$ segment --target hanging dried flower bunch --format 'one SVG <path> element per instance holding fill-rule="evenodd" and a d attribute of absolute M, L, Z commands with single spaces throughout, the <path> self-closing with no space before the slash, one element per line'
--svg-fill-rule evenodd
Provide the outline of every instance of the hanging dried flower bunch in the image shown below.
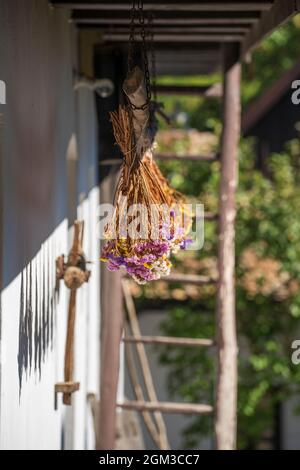
<path fill-rule="evenodd" d="M 127 273 L 133 277 L 138 283 L 143 284 L 148 281 L 155 280 L 170 273 L 171 263 L 169 258 L 171 253 L 185 247 L 189 241 L 186 237 L 191 225 L 191 214 L 186 214 L 184 207 L 185 200 L 182 195 L 171 188 L 154 161 L 150 149 L 144 150 L 144 155 L 138 154 L 134 142 L 134 135 L 132 131 L 130 116 L 126 107 L 119 107 L 118 111 L 111 113 L 111 117 L 115 138 L 123 153 L 124 157 L 121 173 L 115 196 L 115 210 L 112 218 L 105 228 L 105 236 L 107 241 L 102 250 L 102 261 L 106 261 L 108 269 L 114 271 L 124 266 Z M 138 208 L 138 214 L 132 212 L 132 208 Z"/>
<path fill-rule="evenodd" d="M 108 270 L 117 271 L 122 265 L 128 274 L 138 283 L 143 284 L 169 274 L 171 266 L 170 257 L 171 253 L 185 248 L 190 241 L 187 236 L 191 226 L 191 215 L 185 208 L 185 198 L 171 187 L 160 171 L 152 156 L 152 148 L 154 136 L 149 125 L 152 118 L 149 111 L 150 106 L 142 106 L 147 102 L 145 90 L 144 75 L 139 68 L 135 67 L 124 83 L 123 88 L 133 108 L 120 106 L 118 110 L 111 113 L 111 120 L 116 141 L 124 156 L 123 162 L 115 196 L 115 209 L 111 219 L 105 228 L 105 234 L 106 242 L 102 250 L 101 260 L 107 262 Z"/>

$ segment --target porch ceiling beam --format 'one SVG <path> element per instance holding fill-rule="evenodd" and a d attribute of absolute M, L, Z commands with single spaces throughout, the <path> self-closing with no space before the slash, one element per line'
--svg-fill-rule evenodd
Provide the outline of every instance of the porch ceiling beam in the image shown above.
<path fill-rule="evenodd" d="M 239 33 L 241 34 L 249 32 L 250 26 L 210 26 L 207 27 L 203 26 L 193 26 L 189 26 L 175 27 L 157 27 L 155 26 L 152 30 L 154 34 L 186 34 L 193 33 L 191 34 L 214 33 L 225 33 L 229 34 L 234 33 Z M 120 25 L 112 24 L 108 25 L 101 26 L 101 30 L 108 33 L 112 33 L 125 34 L 129 35 L 128 32 L 128 28 Z M 87 25 L 84 23 L 80 23 L 79 26 L 82 27 L 95 27 L 99 28 L 99 25 L 95 24 L 87 23 Z"/>
<path fill-rule="evenodd" d="M 171 65 L 175 63 L 177 64 L 175 65 L 182 65 L 186 64 L 190 65 L 195 64 L 195 61 L 200 60 L 201 60 L 201 64 L 202 63 L 208 64 L 212 62 L 215 62 L 216 56 L 210 57 L 205 56 L 207 55 L 200 55 L 199 53 L 200 58 L 199 60 L 198 54 L 193 54 L 187 55 L 187 56 L 186 60 L 181 54 L 177 57 L 171 53 L 169 58 L 168 56 L 167 58 L 166 54 L 161 54 L 157 55 L 156 61 L 160 66 L 167 65 Z"/>
<path fill-rule="evenodd" d="M 200 65 L 194 62 L 198 59 L 196 58 L 192 59 L 194 60 L 184 61 L 177 61 L 162 63 L 161 61 L 157 61 L 157 68 L 161 69 L 161 68 L 165 70 L 174 68 L 174 64 L 177 68 L 183 68 L 185 67 L 190 68 L 197 70 L 202 67 L 198 67 Z M 215 60 L 213 61 L 203 61 L 201 62 L 201 66 L 208 66 L 214 64 L 215 64 Z M 199 95 L 198 90 L 197 88 L 192 88 L 189 90 L 189 94 L 195 95 Z M 176 93 L 185 94 L 181 92 L 181 88 L 177 87 L 179 88 L 175 88 Z M 167 86 L 166 89 L 168 93 L 172 92 L 172 90 L 168 90 Z M 185 91 L 184 89 L 183 92 Z"/>
<path fill-rule="evenodd" d="M 198 60 L 202 62 L 209 62 L 213 61 L 214 62 L 216 58 L 220 58 L 220 53 L 219 49 L 215 49 L 199 50 L 199 48 L 195 50 L 190 51 L 186 50 L 175 51 L 168 48 L 164 49 L 160 49 L 156 53 L 156 59 L 157 63 L 164 64 L 171 64 L 175 62 L 179 63 L 183 63 L 194 62 Z"/>
<path fill-rule="evenodd" d="M 300 0 L 275 0 L 272 8 L 267 12 L 263 12 L 261 18 L 252 28 L 248 34 L 245 38 L 243 42 L 241 50 L 242 56 L 244 56 L 250 51 L 258 45 L 266 36 L 270 34 L 276 29 L 287 21 L 294 15 L 300 12 Z"/>
<path fill-rule="evenodd" d="M 179 38 L 176 45 L 176 50 L 174 50 L 174 44 L 169 46 L 165 43 L 156 43 L 156 50 L 157 54 L 169 52 L 171 54 L 187 54 L 194 53 L 198 54 L 198 57 L 204 57 L 208 58 L 213 57 L 215 53 L 220 54 L 220 45 L 213 42 L 208 41 L 204 44 L 199 45 L 190 41 L 187 45 L 186 43 L 181 43 Z"/>
<path fill-rule="evenodd" d="M 188 61 L 181 60 L 167 61 L 164 63 L 160 60 L 156 62 L 158 68 L 168 69 L 170 68 L 174 68 L 174 64 L 175 66 L 180 68 L 185 67 L 191 67 L 195 69 L 195 70 L 199 69 L 199 64 L 195 63 L 197 60 L 196 56 L 194 59 L 186 60 Z M 215 60 L 208 61 L 210 60 L 202 60 L 200 65 L 210 66 L 209 65 L 215 64 L 216 58 Z M 191 94 L 196 95 L 198 92 L 197 88 L 192 88 L 189 90 Z M 180 92 L 181 88 L 175 89 L 176 92 Z"/>
<path fill-rule="evenodd" d="M 199 86 L 193 85 L 189 86 L 183 85 L 157 85 L 156 87 L 157 93 L 163 94 L 174 95 L 172 94 L 179 95 L 189 95 L 204 96 L 210 88 L 210 86 Z"/>
<path fill-rule="evenodd" d="M 205 86 L 189 85 L 157 85 L 156 87 L 157 93 L 168 95 L 181 95 L 198 96 L 202 96 L 214 98 L 218 98 L 222 96 L 222 89 L 218 83 L 214 85 Z"/>
<path fill-rule="evenodd" d="M 236 18 L 229 19 L 225 18 L 214 18 L 207 20 L 189 18 L 185 20 L 167 19 L 156 19 L 154 23 L 156 27 L 157 26 L 171 26 L 169 27 L 176 26 L 180 27 L 195 26 L 202 26 L 207 28 L 216 27 L 224 25 L 225 28 L 229 23 L 231 28 L 238 27 L 250 28 L 252 24 L 258 20 L 255 18 L 250 19 Z M 80 18 L 72 17 L 72 21 L 79 25 L 85 24 L 84 25 L 106 26 L 111 25 L 128 26 L 129 22 L 127 18 L 104 18 L 84 17 Z"/>
<path fill-rule="evenodd" d="M 214 73 L 217 68 L 217 58 L 215 62 L 208 63 L 204 63 L 198 66 L 191 63 L 187 64 L 181 64 L 157 65 L 157 75 L 160 76 L 166 75 L 170 75 L 178 77 L 189 75 L 197 75 Z M 211 96 L 204 95 L 208 98 L 211 98 Z"/>
<path fill-rule="evenodd" d="M 272 0 L 266 1 L 260 0 L 262 1 L 238 0 L 234 1 L 220 0 L 213 0 L 207 1 L 189 0 L 188 2 L 176 1 L 172 0 L 157 3 L 155 2 L 146 0 L 144 3 L 144 10 L 159 11 L 212 11 L 260 11 L 267 10 L 271 7 L 273 2 Z M 52 4 L 57 6 L 74 9 L 115 10 L 129 10 L 131 7 L 131 3 L 126 0 L 119 0 L 113 3 L 109 0 L 90 0 L 86 2 L 70 0 L 52 0 Z"/>
<path fill-rule="evenodd" d="M 154 42 L 163 43 L 176 43 L 180 42 L 182 43 L 186 43 L 215 42 L 239 42 L 243 40 L 244 36 L 243 34 L 186 34 L 182 35 L 174 34 L 154 34 Z M 128 34 L 108 33 L 104 32 L 102 36 L 104 41 L 115 42 L 128 42 Z M 141 40 L 140 38 L 136 38 L 137 42 Z"/>
<path fill-rule="evenodd" d="M 181 11 L 179 15 L 177 12 L 156 11 L 154 21 L 154 25 L 186 25 L 203 25 L 207 26 L 213 24 L 217 25 L 228 24 L 252 24 L 258 20 L 260 16 L 260 11 L 251 11 L 237 12 L 239 11 L 225 12 L 212 11 L 210 12 L 195 12 Z M 99 24 L 119 24 L 128 25 L 129 21 L 129 12 L 124 10 L 110 12 L 112 11 L 82 10 L 74 10 L 72 13 L 72 20 L 77 23 L 88 22 Z"/>
<path fill-rule="evenodd" d="M 215 72 L 216 68 L 215 63 L 214 66 L 205 66 L 201 68 L 196 69 L 191 67 L 188 67 L 174 70 L 174 68 L 163 69 L 159 70 L 159 71 L 158 75 L 161 76 L 172 75 L 175 77 L 182 77 L 183 75 L 187 76 L 188 75 L 198 75 L 211 74 Z"/>

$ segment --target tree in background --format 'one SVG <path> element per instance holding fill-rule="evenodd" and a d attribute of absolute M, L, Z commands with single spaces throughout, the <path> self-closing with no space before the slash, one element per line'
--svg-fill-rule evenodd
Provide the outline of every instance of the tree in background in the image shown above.
<path fill-rule="evenodd" d="M 253 54 L 250 63 L 244 64 L 243 69 L 242 94 L 242 104 L 244 109 L 253 100 L 257 98 L 277 80 L 283 73 L 292 68 L 295 63 L 300 60 L 300 14 L 294 17 L 293 20 L 277 30 L 267 39 L 260 44 Z M 204 97 L 171 97 L 163 96 L 162 99 L 164 103 L 166 112 L 174 118 L 177 126 L 181 126 L 180 118 L 177 122 L 176 117 L 182 113 L 186 113 L 188 120 L 183 122 L 183 126 L 188 125 L 203 131 L 211 131 L 219 133 L 221 129 L 220 122 L 220 99 L 210 99 L 208 100 Z M 166 76 L 158 79 L 159 83 L 166 84 L 213 85 L 220 82 L 221 78 L 220 74 L 216 73 L 209 76 L 175 77 Z M 164 128 L 164 122 L 160 123 Z"/>
<path fill-rule="evenodd" d="M 240 179 L 237 197 L 236 267 L 237 282 L 237 317 L 240 352 L 239 365 L 239 430 L 238 434 L 239 448 L 255 448 L 267 437 L 275 426 L 276 406 L 293 394 L 300 393 L 300 368 L 291 363 L 291 345 L 300 330 L 300 187 L 299 182 L 300 146 L 298 141 L 291 142 L 284 154 L 270 156 L 270 167 L 272 171 L 272 180 L 268 179 L 255 169 L 251 142 L 242 142 L 240 154 Z M 201 349 L 165 349 L 160 358 L 162 362 L 170 366 L 169 386 L 171 390 L 188 401 L 213 403 L 214 396 L 215 359 L 211 353 Z M 201 287 L 197 296 L 185 299 L 184 305 L 171 309 L 162 327 L 163 333 L 171 336 L 214 337 L 215 319 L 215 288 Z M 219 163 L 214 163 L 212 170 L 214 176 L 203 185 L 203 198 L 199 193 L 199 199 L 206 201 L 207 211 L 217 206 Z M 202 252 L 193 254 L 207 270 L 208 265 L 202 262 L 207 259 L 216 260 L 217 252 L 217 238 L 215 229 L 210 226 L 207 230 L 205 246 Z M 188 447 L 197 443 L 201 435 L 211 430 L 211 417 L 198 417 L 186 431 Z M 172 289 L 179 291 L 180 285 L 172 285 Z M 194 191 L 197 195 L 199 186 L 195 183 Z M 184 254 L 181 263 L 188 267 L 189 262 L 184 263 Z"/>
<path fill-rule="evenodd" d="M 292 395 L 300 393 L 300 368 L 291 363 L 291 344 L 300 332 L 300 148 L 298 140 L 289 143 L 285 152 L 269 157 L 270 178 L 265 177 L 256 169 L 253 141 L 241 141 L 239 184 L 237 199 L 236 267 L 237 285 L 237 314 L 239 345 L 238 448 L 251 449 L 271 445 L 265 442 L 274 436 L 277 406 Z M 279 30 L 263 43 L 254 55 L 251 66 L 245 66 L 242 98 L 244 105 L 261 93 L 300 57 L 299 16 L 295 20 Z M 163 350 L 160 356 L 161 361 L 170 366 L 169 389 L 187 401 L 214 403 L 215 358 L 211 352 L 194 348 L 168 348 Z M 204 286 L 187 291 L 179 285 L 168 286 L 170 298 L 179 300 L 178 306 L 171 308 L 162 326 L 163 333 L 171 336 L 214 337 L 216 287 Z M 218 202 L 219 164 L 189 163 L 174 162 L 164 164 L 163 169 L 177 189 L 204 203 L 207 211 L 216 211 Z M 221 128 L 219 102 L 183 98 L 175 105 L 189 115 L 189 125 L 203 131 L 212 131 L 219 136 Z M 210 221 L 206 224 L 205 247 L 200 253 L 186 253 L 178 263 L 181 271 L 188 270 L 194 265 L 197 273 L 206 273 L 216 267 L 217 247 L 216 224 Z M 200 438 L 212 430 L 212 417 L 195 417 L 185 432 L 186 444 L 189 448 L 198 443 Z M 170 98 L 165 100 L 167 112 L 172 112 L 174 103 Z M 174 150 L 184 151 L 184 139 Z M 213 76 L 210 83 L 217 81 L 218 77 Z"/>

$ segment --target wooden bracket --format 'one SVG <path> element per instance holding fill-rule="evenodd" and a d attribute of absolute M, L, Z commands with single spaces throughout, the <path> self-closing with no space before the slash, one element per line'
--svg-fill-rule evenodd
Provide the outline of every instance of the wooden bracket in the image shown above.
<path fill-rule="evenodd" d="M 88 282 L 90 275 L 90 271 L 85 268 L 88 263 L 85 258 L 82 247 L 84 230 L 84 221 L 74 221 L 74 238 L 72 247 L 70 251 L 66 263 L 65 260 L 65 256 L 63 255 L 59 256 L 56 261 L 56 276 L 57 280 L 63 279 L 65 284 L 69 289 L 78 288 L 85 282 Z"/>
<path fill-rule="evenodd" d="M 63 396 L 63 403 L 67 405 L 71 405 L 72 401 L 72 394 L 80 389 L 80 382 L 61 382 L 55 384 L 55 409 L 57 409 L 57 394 L 62 392 Z"/>
<path fill-rule="evenodd" d="M 80 389 L 80 382 L 73 382 L 74 358 L 74 340 L 76 309 L 76 298 L 77 290 L 84 282 L 88 282 L 91 272 L 86 269 L 87 262 L 84 255 L 82 246 L 83 242 L 84 225 L 84 221 L 75 221 L 74 226 L 74 235 L 73 244 L 66 261 L 64 255 L 57 258 L 56 263 L 56 277 L 58 282 L 63 279 L 65 284 L 70 290 L 70 294 L 68 314 L 67 335 L 66 339 L 65 352 L 64 377 L 64 382 L 57 383 L 55 386 L 55 397 L 59 393 L 63 393 L 63 403 L 70 406 L 72 402 L 72 394 Z"/>

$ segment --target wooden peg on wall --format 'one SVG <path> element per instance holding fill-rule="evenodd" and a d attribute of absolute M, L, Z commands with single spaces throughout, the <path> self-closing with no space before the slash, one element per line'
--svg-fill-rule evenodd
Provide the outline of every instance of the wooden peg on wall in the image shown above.
<path fill-rule="evenodd" d="M 63 279 L 66 286 L 70 291 L 67 331 L 65 350 L 64 377 L 64 382 L 55 384 L 55 393 L 63 393 L 63 403 L 66 405 L 71 405 L 72 399 L 72 393 L 79 390 L 80 386 L 80 382 L 74 382 L 73 378 L 74 366 L 74 341 L 76 310 L 76 300 L 77 290 L 83 283 L 88 282 L 91 272 L 86 269 L 87 262 L 84 255 L 82 245 L 83 245 L 84 221 L 75 221 L 74 226 L 74 235 L 73 244 L 66 263 L 64 255 L 57 258 L 56 263 L 56 277 L 58 281 Z"/>

